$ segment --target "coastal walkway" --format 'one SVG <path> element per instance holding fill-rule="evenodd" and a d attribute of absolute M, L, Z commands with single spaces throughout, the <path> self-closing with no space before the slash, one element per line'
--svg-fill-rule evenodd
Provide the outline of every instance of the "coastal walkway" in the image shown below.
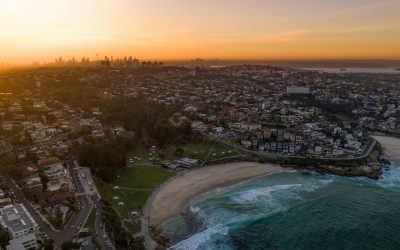
<path fill-rule="evenodd" d="M 298 159 L 303 159 L 301 160 L 311 159 L 309 160 L 315 159 L 325 161 L 351 161 L 360 160 L 370 155 L 377 142 L 374 138 L 370 138 L 368 146 L 364 149 L 363 154 L 359 156 L 341 158 L 337 157 L 316 157 L 298 156 L 278 154 L 267 152 L 263 152 L 246 149 L 241 146 L 220 138 L 214 136 L 206 135 L 206 137 L 212 140 L 217 141 L 226 145 L 230 146 L 247 153 L 272 160 L 281 159 L 279 158 Z"/>

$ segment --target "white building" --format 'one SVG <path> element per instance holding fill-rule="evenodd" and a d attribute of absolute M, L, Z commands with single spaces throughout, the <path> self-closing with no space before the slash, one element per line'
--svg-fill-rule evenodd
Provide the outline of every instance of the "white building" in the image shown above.
<path fill-rule="evenodd" d="M 60 160 L 56 157 L 47 157 L 49 158 L 42 159 L 38 161 L 38 166 L 39 164 L 40 169 L 42 169 L 44 174 L 48 177 L 49 181 L 47 185 L 47 190 L 50 191 L 56 191 L 62 188 L 67 189 L 71 188 L 70 181 L 71 179 L 69 174 L 62 164 Z"/>
<path fill-rule="evenodd" d="M 38 248 L 37 238 L 40 234 L 38 225 L 33 218 L 26 209 L 23 204 L 12 204 L 4 207 L 0 209 L 0 224 L 3 229 L 8 231 L 10 238 L 8 249 L 15 250 L 35 249 Z"/>
<path fill-rule="evenodd" d="M 9 245 L 7 248 L 10 250 L 19 250 L 32 249 L 36 249 L 38 248 L 37 237 L 33 234 L 27 234 L 29 235 L 22 236 L 18 238 L 12 239 L 9 241 Z"/>

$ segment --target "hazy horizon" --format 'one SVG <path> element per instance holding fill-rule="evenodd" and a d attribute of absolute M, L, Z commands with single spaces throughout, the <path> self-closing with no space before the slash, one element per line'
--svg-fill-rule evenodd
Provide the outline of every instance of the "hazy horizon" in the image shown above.
<path fill-rule="evenodd" d="M 5 0 L 0 3 L 0 63 L 29 64 L 33 61 L 42 62 L 49 62 L 60 56 L 79 59 L 83 57 L 96 58 L 97 53 L 100 58 L 107 56 L 121 57 L 130 55 L 145 60 L 187 60 L 191 58 L 217 58 L 221 60 L 328 60 L 363 59 L 396 60 L 400 59 L 400 17 L 398 13 L 400 9 L 400 2 L 390 0 L 377 2 L 371 0 L 329 1 L 303 0 L 294 2 L 287 0 L 277 2 L 256 0 L 245 1 L 231 1 L 225 0 L 209 1 L 151 0 L 147 1 L 105 0 L 88 0 L 84 1 L 72 0 Z"/>

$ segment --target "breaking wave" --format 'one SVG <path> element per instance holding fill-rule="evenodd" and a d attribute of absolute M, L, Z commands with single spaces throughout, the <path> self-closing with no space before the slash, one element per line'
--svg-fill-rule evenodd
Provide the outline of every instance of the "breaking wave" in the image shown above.
<path fill-rule="evenodd" d="M 376 181 L 365 178 L 352 178 L 329 175 L 307 174 L 301 171 L 279 173 L 228 188 L 220 189 L 205 195 L 198 200 L 193 202 L 189 208 L 193 215 L 203 222 L 204 227 L 193 232 L 189 232 L 181 241 L 169 249 L 181 250 L 270 249 L 315 249 L 315 245 L 323 249 L 327 249 L 333 246 L 338 249 L 360 249 L 364 248 L 377 249 L 397 249 L 400 244 L 400 239 L 397 234 L 400 222 L 400 209 L 400 161 L 395 161 L 390 168 L 384 170 L 380 179 Z"/>
<path fill-rule="evenodd" d="M 221 225 L 217 225 L 217 226 L 212 227 L 205 230 L 199 233 L 195 234 L 189 238 L 182 241 L 170 248 L 168 249 L 175 250 L 179 250 L 206 249 L 210 249 L 207 247 L 210 247 L 209 241 L 218 237 L 225 236 L 229 235 L 228 234 L 229 228 L 225 226 Z M 213 247 L 213 249 L 220 249 L 222 250 L 224 248 Z M 226 245 L 220 245 L 226 249 L 228 249 Z"/>

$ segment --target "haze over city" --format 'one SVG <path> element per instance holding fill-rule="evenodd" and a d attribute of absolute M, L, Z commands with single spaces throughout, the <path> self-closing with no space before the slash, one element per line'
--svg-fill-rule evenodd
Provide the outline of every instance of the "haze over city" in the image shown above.
<path fill-rule="evenodd" d="M 221 0 L 188 1 L 174 0 L 150 0 L 144 1 L 112 0 L 2 0 L 0 4 L 0 62 L 7 62 L 13 64 L 26 64 L 36 61 L 40 62 L 51 61 L 58 56 L 79 58 L 84 56 L 94 59 L 97 53 L 102 56 L 108 55 L 117 57 L 132 54 L 139 58 L 147 60 L 178 60 L 196 58 L 243 59 L 258 60 L 295 59 L 400 59 L 400 30 L 397 26 L 400 22 L 400 1 L 394 0 L 377 1 L 371 0 L 351 0 L 347 1 L 309 0 L 291 1 L 253 0 L 243 1 Z"/>

